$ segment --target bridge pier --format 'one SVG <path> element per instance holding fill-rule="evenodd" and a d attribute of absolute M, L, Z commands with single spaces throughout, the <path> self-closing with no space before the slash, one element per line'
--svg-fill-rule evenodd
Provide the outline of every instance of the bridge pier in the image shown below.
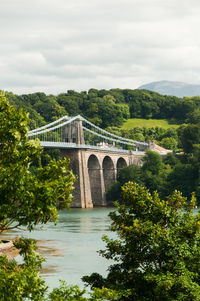
<path fill-rule="evenodd" d="M 77 181 L 75 183 L 75 188 L 73 194 L 73 199 L 71 205 L 71 207 L 84 208 L 93 208 L 93 204 L 91 196 L 91 191 L 89 177 L 88 172 L 84 150 L 66 150 L 62 149 L 61 154 L 62 158 L 68 156 L 70 159 L 70 164 L 69 168 L 71 168 L 73 172 L 77 177 Z"/>
<path fill-rule="evenodd" d="M 101 194 L 102 196 L 101 201 L 99 205 L 101 206 L 105 206 L 108 204 L 106 204 L 105 189 L 105 184 L 104 179 L 103 170 L 101 167 L 100 171 L 101 181 Z"/>
<path fill-rule="evenodd" d="M 104 179 L 103 170 L 101 165 L 97 157 L 93 154 L 87 159 L 87 165 L 89 178 L 91 194 L 92 201 L 94 206 L 104 206 L 106 205 L 105 198 L 105 192 Z"/>

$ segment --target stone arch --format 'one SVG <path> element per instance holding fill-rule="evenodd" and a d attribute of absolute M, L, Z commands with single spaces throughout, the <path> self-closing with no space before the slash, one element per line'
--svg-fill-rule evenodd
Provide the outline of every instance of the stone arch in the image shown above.
<path fill-rule="evenodd" d="M 88 165 L 87 163 L 89 178 L 91 192 L 91 196 L 94 207 L 95 205 L 97 206 L 102 204 L 102 192 L 101 181 L 100 164 L 98 158 L 94 155 L 92 153 L 88 159 Z"/>
<path fill-rule="evenodd" d="M 120 168 L 127 166 L 127 163 L 125 159 L 121 157 L 117 160 L 117 175 L 118 177 L 118 172 Z"/>
<path fill-rule="evenodd" d="M 107 189 L 107 187 L 113 184 L 115 180 L 115 171 L 114 164 L 112 160 L 109 156 L 105 156 L 103 160 L 102 166 L 103 168 L 103 174 L 105 190 Z"/>

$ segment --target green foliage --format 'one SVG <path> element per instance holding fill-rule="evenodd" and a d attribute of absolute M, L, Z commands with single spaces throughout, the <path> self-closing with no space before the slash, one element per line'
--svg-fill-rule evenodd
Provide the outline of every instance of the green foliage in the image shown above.
<path fill-rule="evenodd" d="M 200 142 L 200 125 L 198 124 L 192 124 L 190 125 L 181 126 L 178 131 L 179 136 L 179 140 L 184 152 L 188 154 L 192 154 L 193 153 L 195 149 L 195 145 L 199 144 Z"/>
<path fill-rule="evenodd" d="M 124 167 L 119 170 L 117 179 L 119 182 L 121 186 L 125 183 L 129 181 L 133 181 L 139 183 L 137 184 L 141 184 L 143 183 L 141 179 L 143 175 L 142 176 L 142 172 L 141 167 L 140 167 L 136 165 L 129 165 L 131 166 Z"/>
<path fill-rule="evenodd" d="M 161 157 L 158 153 L 151 151 L 147 151 L 143 159 L 143 166 L 132 165 L 119 169 L 117 181 L 107 189 L 106 195 L 106 199 L 111 202 L 113 202 L 116 200 L 121 201 L 121 188 L 127 181 L 132 181 L 145 186 L 152 192 L 156 189 L 164 199 L 169 193 L 169 188 L 167 182 L 167 178 L 171 170 L 169 166 L 169 162 L 164 164 Z"/>
<path fill-rule="evenodd" d="M 23 258 L 23 263 L 18 265 L 15 260 L 8 260 L 6 256 L 0 256 L 0 292 L 1 300 L 10 301 L 15 300 L 19 301 L 28 300 L 33 300 L 37 301 L 44 300 L 44 298 L 47 288 L 44 281 L 40 278 L 38 270 L 41 266 L 42 260 L 39 255 L 35 252 L 36 244 L 34 240 L 30 239 L 24 239 L 22 238 L 15 242 L 15 246 L 20 250 L 20 254 Z"/>
<path fill-rule="evenodd" d="M 114 201 L 119 200 L 120 202 L 121 198 L 121 186 L 119 182 L 120 181 L 116 181 L 116 182 L 107 188 L 106 193 L 106 200 L 108 204 L 112 204 Z"/>
<path fill-rule="evenodd" d="M 86 301 L 89 299 L 84 297 L 85 291 L 86 290 L 79 290 L 81 289 L 77 286 L 67 286 L 67 285 L 64 281 L 60 281 L 60 287 L 58 288 L 53 289 L 53 290 L 50 294 L 48 300 L 51 301 L 65 301 L 63 300 L 73 301 L 77 300 L 78 301 Z"/>
<path fill-rule="evenodd" d="M 152 192 L 155 190 L 157 190 L 160 196 L 164 199 L 171 193 L 176 189 L 182 191 L 183 195 L 187 197 L 191 196 L 192 192 L 195 192 L 199 203 L 200 193 L 200 145 L 194 144 L 194 141 L 190 143 L 193 153 L 184 155 L 185 154 L 174 155 L 176 154 L 171 153 L 161 160 L 161 157 L 156 153 L 147 151 L 146 155 L 144 158 L 144 163 L 142 167 L 137 166 L 133 165 L 128 167 L 125 167 L 119 171 L 117 182 L 113 185 L 107 189 L 107 199 L 112 202 L 115 200 L 121 200 L 121 189 L 120 187 L 128 181 L 132 181 L 136 182 L 145 186 Z"/>
<path fill-rule="evenodd" d="M 200 102 L 198 97 L 189 97 L 182 99 L 172 96 L 167 96 L 161 95 L 155 92 L 144 90 L 117 89 L 105 90 L 90 89 L 88 92 L 84 91 L 80 92 L 69 90 L 65 93 L 62 93 L 57 96 L 53 95 L 48 95 L 40 92 L 24 95 L 16 95 L 10 92 L 5 93 L 11 103 L 18 109 L 21 107 L 30 113 L 30 119 L 29 126 L 32 128 L 40 126 L 47 122 L 52 121 L 66 114 L 75 115 L 80 114 L 87 118 L 98 122 L 101 127 L 116 126 L 121 126 L 124 120 L 130 118 L 143 118 L 139 124 L 131 124 L 133 120 L 128 121 L 130 128 L 140 126 L 144 127 L 148 119 L 151 124 L 150 127 L 172 127 L 184 122 L 198 123 L 199 117 Z M 175 125 L 170 125 L 165 120 L 174 120 Z"/>
<path fill-rule="evenodd" d="M 200 300 L 200 214 L 194 215 L 193 210 L 196 205 L 196 201 L 193 195 L 190 201 L 183 197 L 180 192 L 175 191 L 166 201 L 160 200 L 157 193 L 150 194 L 145 188 L 129 182 L 123 188 L 123 200 L 128 205 L 119 205 L 117 202 L 117 211 L 109 213 L 112 221 L 111 229 L 118 234 L 118 239 L 110 239 L 105 236 L 106 250 L 100 252 L 101 255 L 108 259 L 112 259 L 116 263 L 109 265 L 108 274 L 105 278 L 98 274 L 94 274 L 83 278 L 89 285 L 100 288 L 104 287 L 118 291 L 129 290 L 130 295 L 119 298 L 118 300 L 143 300 L 147 301 L 158 300 L 166 301 L 177 300 Z"/>
<path fill-rule="evenodd" d="M 143 171 L 147 171 L 147 170 L 152 173 L 150 174 L 157 175 L 162 172 L 164 168 L 164 164 L 163 164 L 161 156 L 158 153 L 148 150 L 146 153 L 145 157 L 143 159 L 143 164 L 142 169 Z"/>
<path fill-rule="evenodd" d="M 123 137 L 138 141 L 154 141 L 159 145 L 167 149 L 174 150 L 172 151 L 177 151 L 179 150 L 178 139 L 178 133 L 179 129 L 177 128 L 170 127 L 165 129 L 165 128 L 157 126 L 155 127 L 145 127 L 145 121 L 142 128 L 140 125 L 129 129 L 124 129 L 124 127 L 119 128 L 113 127 L 109 127 L 107 130 L 116 134 Z"/>
<path fill-rule="evenodd" d="M 129 295 L 129 291 L 120 292 L 116 292 L 115 290 L 104 288 L 100 289 L 96 288 L 91 292 L 87 292 L 88 297 L 85 296 L 86 290 L 82 290 L 77 286 L 68 286 L 64 281 L 60 281 L 61 283 L 59 288 L 55 288 L 50 294 L 48 298 L 49 301 L 66 301 L 64 300 L 71 301 L 107 301 L 112 300 L 110 301 L 120 300 L 118 299 Z"/>
<path fill-rule="evenodd" d="M 172 166 L 176 166 L 175 165 L 180 163 L 178 156 L 177 156 L 173 153 L 168 153 L 165 157 L 163 161 L 165 165 L 169 168 L 174 167 Z"/>
<path fill-rule="evenodd" d="M 34 94 L 25 95 L 19 96 L 14 94 L 10 92 L 6 92 L 5 95 L 11 105 L 14 106 L 18 111 L 21 107 L 22 108 L 27 112 L 29 113 L 29 122 L 28 124 L 31 129 L 33 129 L 44 125 L 45 124 L 45 120 L 44 119 L 39 112 L 37 112 L 35 108 L 34 109 L 32 99 L 34 96 Z"/>
<path fill-rule="evenodd" d="M 116 104 L 115 101 L 114 97 L 110 95 L 106 95 L 101 99 L 98 100 L 98 113 L 102 120 L 102 122 L 101 126 L 104 127 L 115 125 L 121 125 L 123 122 L 125 117 L 126 119 L 129 115 L 128 106 L 124 104 Z"/>
<path fill-rule="evenodd" d="M 121 186 L 123 186 L 126 182 L 131 181 L 137 182 L 139 184 L 144 184 L 143 179 L 143 174 L 141 169 L 142 168 L 136 165 L 129 165 L 131 166 L 126 166 L 122 168 L 119 169 L 118 173 L 117 180 L 113 185 L 109 186 L 106 192 L 106 198 L 107 202 L 112 203 L 117 200 L 120 201 L 121 201 L 122 196 L 121 193 L 122 193 Z"/>
<path fill-rule="evenodd" d="M 178 147 L 178 142 L 175 138 L 169 137 L 165 138 L 164 138 L 160 141 L 160 145 L 166 149 L 176 151 Z"/>
<path fill-rule="evenodd" d="M 197 182 L 199 179 L 199 168 L 198 164 L 190 164 L 193 162 L 188 163 L 184 163 L 178 162 L 180 163 L 176 164 L 168 176 L 167 183 L 168 188 L 170 191 L 176 189 L 180 190 L 186 196 L 190 196 L 193 191 L 197 194 Z M 199 198 L 199 193 L 197 195 Z"/>
<path fill-rule="evenodd" d="M 8 102 L 2 92 L 0 95 L 0 138 L 1 142 L 0 157 L 0 232 L 6 229 L 22 226 L 27 226 L 30 231 L 37 223 L 45 223 L 50 220 L 56 221 L 57 217 L 57 208 L 62 208 L 67 207 L 71 200 L 71 193 L 73 188 L 74 176 L 68 169 L 69 160 L 67 158 L 63 160 L 61 159 L 57 161 L 53 159 L 44 167 L 40 166 L 36 169 L 34 174 L 30 172 L 30 165 L 35 160 L 39 160 L 42 153 L 42 149 L 38 140 L 32 141 L 27 139 L 28 127 L 28 115 L 21 109 L 17 112 Z"/>
<path fill-rule="evenodd" d="M 187 117 L 186 122 L 192 124 L 196 124 L 200 123 L 200 109 L 199 107 L 193 111 L 189 112 L 187 115 Z"/>
<path fill-rule="evenodd" d="M 152 192 L 156 190 L 157 190 L 162 197 L 165 197 L 165 187 L 166 187 L 168 171 L 167 170 L 164 163 L 163 164 L 161 156 L 158 153 L 151 151 L 147 151 L 145 156 L 143 159 L 143 166 L 141 167 L 143 178 L 143 182 L 148 189 Z"/>
<path fill-rule="evenodd" d="M 47 96 L 43 93 L 34 93 L 36 94 L 31 94 L 30 97 L 32 98 L 32 105 L 35 110 L 43 117 L 46 122 L 50 122 L 59 118 L 65 115 L 67 115 L 65 108 L 59 105 L 55 96 L 51 95 Z M 29 99 L 29 95 L 28 95 L 25 97 Z M 34 98 L 36 99 L 33 100 L 33 97 Z"/>

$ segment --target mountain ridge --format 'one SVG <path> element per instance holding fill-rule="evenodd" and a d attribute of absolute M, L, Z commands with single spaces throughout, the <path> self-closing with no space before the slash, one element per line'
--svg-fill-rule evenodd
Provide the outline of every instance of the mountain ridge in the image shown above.
<path fill-rule="evenodd" d="M 152 91 L 157 92 L 163 95 L 173 95 L 179 97 L 185 97 L 189 96 L 191 97 L 200 95 L 200 85 L 194 84 L 190 84 L 182 82 L 175 81 L 161 80 L 163 81 L 158 81 L 152 82 L 139 86 L 138 89 L 144 89 Z"/>

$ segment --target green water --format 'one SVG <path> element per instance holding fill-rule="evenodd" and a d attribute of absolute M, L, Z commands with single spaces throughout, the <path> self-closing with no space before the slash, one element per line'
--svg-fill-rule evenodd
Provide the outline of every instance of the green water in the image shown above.
<path fill-rule="evenodd" d="M 83 287 L 83 284 L 80 278 L 84 275 L 88 275 L 94 272 L 98 272 L 104 275 L 109 264 L 109 261 L 101 257 L 97 252 L 98 250 L 103 249 L 105 245 L 101 238 L 104 233 L 113 238 L 114 234 L 109 231 L 110 221 L 108 214 L 111 210 L 110 208 L 99 208 L 97 209 L 72 209 L 69 211 L 62 211 L 59 215 L 59 222 L 55 227 L 53 223 L 50 223 L 42 228 L 38 228 L 32 232 L 24 231 L 17 231 L 11 233 L 10 237 L 14 237 L 18 235 L 31 238 L 38 240 L 39 250 L 42 255 L 47 260 L 44 264 L 44 271 L 42 272 L 42 276 L 46 281 L 50 288 L 58 286 L 59 279 L 66 280 L 67 283 L 72 284 L 77 284 Z"/>
<path fill-rule="evenodd" d="M 14 231 L 1 235 L 1 238 L 13 238 L 18 235 L 35 239 L 38 241 L 39 251 L 43 257 L 47 260 L 44 264 L 44 269 L 42 272 L 42 276 L 46 281 L 50 289 L 59 285 L 59 279 L 65 280 L 69 284 L 77 284 L 82 287 L 84 286 L 81 280 L 81 276 L 90 274 L 93 272 L 97 272 L 105 276 L 108 265 L 112 263 L 100 256 L 97 251 L 101 249 L 104 249 L 105 245 L 101 238 L 103 234 L 107 234 L 110 237 L 115 237 L 115 233 L 109 231 L 110 221 L 108 214 L 112 209 L 108 208 L 96 208 L 94 209 L 72 209 L 69 211 L 62 211 L 59 215 L 59 222 L 55 227 L 53 223 L 48 224 L 42 228 L 38 228 L 32 232 L 24 231 Z M 194 210 L 194 214 L 196 214 L 198 210 Z M 19 256 L 16 260 L 20 260 Z"/>

